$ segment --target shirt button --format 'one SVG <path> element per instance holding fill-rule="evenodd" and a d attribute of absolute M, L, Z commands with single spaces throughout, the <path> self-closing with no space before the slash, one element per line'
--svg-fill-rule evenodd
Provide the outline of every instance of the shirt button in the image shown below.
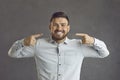
<path fill-rule="evenodd" d="M 61 66 L 61 64 L 58 65 Z"/>
<path fill-rule="evenodd" d="M 61 74 L 58 74 L 58 76 L 61 76 Z"/>

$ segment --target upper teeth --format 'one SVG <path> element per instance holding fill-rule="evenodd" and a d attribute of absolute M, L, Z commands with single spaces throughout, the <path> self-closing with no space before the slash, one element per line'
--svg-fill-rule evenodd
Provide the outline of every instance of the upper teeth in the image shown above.
<path fill-rule="evenodd" d="M 57 34 L 61 34 L 63 32 L 57 32 Z"/>

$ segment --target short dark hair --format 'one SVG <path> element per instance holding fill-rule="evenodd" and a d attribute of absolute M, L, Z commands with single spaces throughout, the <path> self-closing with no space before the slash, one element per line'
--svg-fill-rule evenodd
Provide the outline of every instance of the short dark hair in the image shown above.
<path fill-rule="evenodd" d="M 67 19 L 69 25 L 69 19 L 67 15 L 63 12 L 55 12 L 54 14 L 53 12 L 52 18 L 51 16 L 50 23 L 53 19 L 57 18 L 62 17 Z"/>

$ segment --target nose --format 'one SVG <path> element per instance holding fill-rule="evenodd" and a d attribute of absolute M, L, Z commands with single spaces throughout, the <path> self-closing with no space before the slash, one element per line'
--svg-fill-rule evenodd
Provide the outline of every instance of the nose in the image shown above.
<path fill-rule="evenodd" d="M 57 28 L 58 30 L 62 30 L 62 26 L 60 25 L 58 25 Z"/>

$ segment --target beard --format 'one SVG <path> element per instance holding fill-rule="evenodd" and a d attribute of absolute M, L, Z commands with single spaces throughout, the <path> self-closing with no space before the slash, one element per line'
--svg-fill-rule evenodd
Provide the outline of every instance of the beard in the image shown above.
<path fill-rule="evenodd" d="M 66 34 L 65 31 L 59 31 L 59 30 L 56 30 L 55 33 L 52 34 L 52 38 L 53 40 L 58 41 L 58 40 L 62 40 L 66 38 L 66 36 L 68 35 L 68 32 Z M 60 35 L 60 34 L 62 34 Z M 61 36 L 61 35 L 63 35 Z"/>

